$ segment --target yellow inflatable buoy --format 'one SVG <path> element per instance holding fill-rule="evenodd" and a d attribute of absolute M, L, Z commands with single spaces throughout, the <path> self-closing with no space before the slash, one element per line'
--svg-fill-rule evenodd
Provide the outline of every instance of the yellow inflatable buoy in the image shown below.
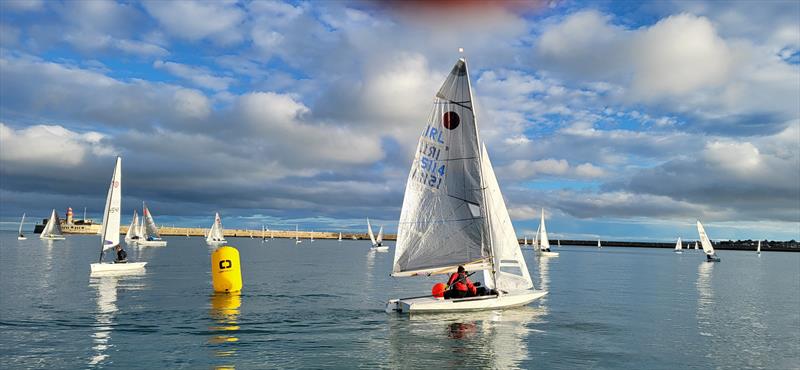
<path fill-rule="evenodd" d="M 224 246 L 217 249 L 212 253 L 211 260 L 212 284 L 215 292 L 237 292 L 241 290 L 242 286 L 241 268 L 238 249 L 228 246 Z"/>

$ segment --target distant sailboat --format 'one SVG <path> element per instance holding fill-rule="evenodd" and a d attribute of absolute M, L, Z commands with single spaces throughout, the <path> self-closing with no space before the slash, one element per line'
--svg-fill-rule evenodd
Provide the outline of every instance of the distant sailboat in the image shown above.
<path fill-rule="evenodd" d="M 338 239 L 339 242 L 343 241 L 342 240 L 342 234 L 343 233 L 339 232 Z"/>
<path fill-rule="evenodd" d="M 549 237 L 548 237 L 545 224 L 544 210 L 542 207 L 541 214 L 541 219 L 539 229 L 539 233 L 540 233 L 537 237 L 539 241 L 539 246 L 538 250 L 540 255 L 543 257 L 559 257 L 559 252 L 553 252 L 550 250 Z"/>
<path fill-rule="evenodd" d="M 310 233 L 310 243 L 313 243 L 314 241 L 313 229 Z"/>
<path fill-rule="evenodd" d="M 224 237 L 224 231 L 220 216 L 218 212 L 215 215 L 215 219 L 213 224 L 206 237 L 206 241 L 209 246 L 216 246 L 222 244 L 227 243 Z"/>
<path fill-rule="evenodd" d="M 682 244 L 681 238 L 679 237 L 675 246 L 674 251 L 674 252 L 678 254 L 682 254 L 683 245 Z"/>
<path fill-rule="evenodd" d="M 600 248 L 602 248 L 601 241 L 599 238 L 597 242 L 597 247 Z"/>
<path fill-rule="evenodd" d="M 694 245 L 694 249 L 697 250 L 699 249 L 698 244 L 698 242 L 695 242 Z"/>
<path fill-rule="evenodd" d="M 296 233 L 295 244 L 299 244 L 302 243 L 302 242 L 299 237 L 299 227 L 300 226 L 296 225 Z"/>
<path fill-rule="evenodd" d="M 528 244 L 527 238 L 525 235 L 523 243 L 523 247 L 526 247 Z"/>
<path fill-rule="evenodd" d="M 126 244 L 131 245 L 136 243 L 140 239 L 141 235 L 139 235 L 139 219 L 138 214 L 136 210 L 134 210 L 132 221 L 126 233 L 125 240 Z"/>
<path fill-rule="evenodd" d="M 372 243 L 372 247 L 370 249 L 373 251 L 378 251 L 383 252 L 388 251 L 388 246 L 382 246 L 383 232 L 383 227 L 381 227 L 379 232 L 378 239 L 374 236 L 369 219 L 367 217 L 368 234 Z"/>
<path fill-rule="evenodd" d="M 485 295 L 453 299 L 442 299 L 429 295 L 389 300 L 385 311 L 403 313 L 490 310 L 524 306 L 548 292 L 533 290 L 533 284 L 485 146 L 480 141 L 466 62 L 462 57 L 456 63 L 434 99 L 432 113 L 419 140 L 406 185 L 398 229 L 392 273 L 394 277 L 423 276 L 454 273 L 460 265 L 470 271 L 482 271 Z"/>
<path fill-rule="evenodd" d="M 115 166 L 108 192 L 104 212 L 101 234 L 101 245 L 98 263 L 92 263 L 90 266 L 91 274 L 108 273 L 122 273 L 136 271 L 145 268 L 146 262 L 128 262 L 126 259 L 122 261 L 116 260 L 112 263 L 106 262 L 102 262 L 105 252 L 120 245 L 120 229 L 122 184 L 121 163 L 121 157 L 117 157 Z"/>
<path fill-rule="evenodd" d="M 27 239 L 24 235 L 22 230 L 23 228 L 25 217 L 25 213 L 23 213 L 19 228 L 18 235 L 18 240 L 25 240 Z"/>
<path fill-rule="evenodd" d="M 266 229 L 265 225 L 262 225 L 262 243 L 264 243 L 268 241 L 266 233 Z"/>
<path fill-rule="evenodd" d="M 49 240 L 65 240 L 65 237 L 63 236 L 60 224 L 60 221 L 56 213 L 55 209 L 53 209 L 50 217 L 41 234 L 40 235 L 40 239 Z"/>
<path fill-rule="evenodd" d="M 696 224 L 700 238 L 700 240 L 703 250 L 705 253 L 707 258 L 707 262 L 718 262 L 722 260 L 716 256 L 715 251 L 710 240 L 707 235 L 701 222 L 698 220 Z"/>
<path fill-rule="evenodd" d="M 758 241 L 757 250 L 757 255 L 760 256 L 761 254 L 761 240 Z M 24 215 L 23 218 L 24 220 Z"/>
<path fill-rule="evenodd" d="M 162 239 L 160 236 L 158 228 L 155 223 L 152 214 L 144 202 L 142 203 L 143 211 L 142 223 L 144 232 L 141 238 L 137 241 L 137 245 L 148 247 L 162 247 L 167 245 L 167 241 Z"/>
<path fill-rule="evenodd" d="M 557 246 L 560 248 L 561 247 L 560 240 L 561 239 L 557 240 Z"/>

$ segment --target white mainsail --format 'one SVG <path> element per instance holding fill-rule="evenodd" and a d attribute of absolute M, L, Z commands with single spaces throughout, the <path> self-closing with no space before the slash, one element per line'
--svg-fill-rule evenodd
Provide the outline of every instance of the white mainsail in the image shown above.
<path fill-rule="evenodd" d="M 541 251 L 550 251 L 550 246 L 545 225 L 544 209 L 542 207 L 541 214 L 541 219 L 539 228 L 540 232 L 539 247 Z"/>
<path fill-rule="evenodd" d="M 372 230 L 370 220 L 369 222 L 369 218 L 367 218 L 368 234 L 370 238 L 371 242 L 373 246 L 377 245 L 377 242 Z"/>
<path fill-rule="evenodd" d="M 211 243 L 218 242 L 223 242 L 225 241 L 223 233 L 223 228 L 220 217 L 218 211 L 215 215 L 215 220 L 212 226 L 207 235 L 206 241 Z"/>
<path fill-rule="evenodd" d="M 383 226 L 380 227 L 376 240 L 377 244 L 382 244 L 383 239 L 384 237 Z"/>
<path fill-rule="evenodd" d="M 55 209 L 53 209 L 51 215 L 40 236 L 41 239 L 56 238 L 61 238 L 63 237 L 59 219 L 56 213 Z"/>
<path fill-rule="evenodd" d="M 24 236 L 22 231 L 25 218 L 25 213 L 23 213 L 19 228 L 18 235 L 18 236 L 22 237 Z"/>
<path fill-rule="evenodd" d="M 105 205 L 101 235 L 101 248 L 100 261 L 102 261 L 103 252 L 109 249 L 116 247 L 120 242 L 121 200 L 122 187 L 121 178 L 121 157 L 117 157 L 115 167 L 109 188 Z"/>
<path fill-rule="evenodd" d="M 343 233 L 339 232 L 338 241 L 342 241 L 342 234 Z"/>
<path fill-rule="evenodd" d="M 682 245 L 682 241 L 680 237 L 679 237 L 676 243 L 674 250 L 677 252 L 682 251 L 683 247 Z"/>
<path fill-rule="evenodd" d="M 151 213 L 143 201 L 143 215 L 145 227 L 145 231 L 144 238 L 160 239 L 158 228 L 155 223 Z"/>
<path fill-rule="evenodd" d="M 760 254 L 761 252 L 761 240 L 758 241 L 757 249 L 757 253 Z M 23 214 L 23 218 L 24 220 L 24 216 Z"/>
<path fill-rule="evenodd" d="M 138 237 L 139 220 L 137 211 L 135 209 L 134 211 L 132 221 L 126 233 L 125 240 L 127 242 L 133 240 L 134 237 Z"/>
<path fill-rule="evenodd" d="M 532 245 L 531 243 L 532 248 L 537 249 L 538 249 L 540 244 L 540 240 L 541 224 L 537 227 L 537 230 L 532 241 Z"/>
<path fill-rule="evenodd" d="M 424 273 L 446 273 L 454 271 L 460 264 L 471 270 L 490 268 L 491 249 L 486 222 L 483 190 L 481 180 L 481 164 L 478 132 L 473 111 L 473 103 L 465 59 L 459 59 L 436 95 L 431 114 L 419 140 L 407 181 L 398 229 L 398 236 L 393 265 L 393 276 L 406 276 Z"/>
<path fill-rule="evenodd" d="M 699 220 L 696 222 L 698 232 L 700 237 L 700 241 L 704 252 L 708 255 L 714 255 L 715 253 L 714 249 L 705 231 L 703 226 Z"/>

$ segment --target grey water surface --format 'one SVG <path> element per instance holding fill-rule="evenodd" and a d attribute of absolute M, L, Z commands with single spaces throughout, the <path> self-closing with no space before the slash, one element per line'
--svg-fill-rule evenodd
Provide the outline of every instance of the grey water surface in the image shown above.
<path fill-rule="evenodd" d="M 163 248 L 128 248 L 130 259 L 149 262 L 145 272 L 134 276 L 89 278 L 89 264 L 98 260 L 99 237 L 70 235 L 65 241 L 43 242 L 35 235 L 18 242 L 14 232 L 0 232 L 0 360 L 3 368 L 389 368 L 666 369 L 693 368 L 741 369 L 745 368 L 800 369 L 800 253 L 768 252 L 759 257 L 753 252 L 719 251 L 722 263 L 705 263 L 702 253 L 690 250 L 680 255 L 658 249 L 562 247 L 558 258 L 539 258 L 530 250 L 523 251 L 536 287 L 551 292 L 544 298 L 520 309 L 461 314 L 402 316 L 383 312 L 385 299 L 429 293 L 432 285 L 447 277 L 390 278 L 393 248 L 387 253 L 368 252 L 369 242 L 322 240 L 295 245 L 293 240 L 277 239 L 262 243 L 260 239 L 230 238 L 228 244 L 240 250 L 245 288 L 239 296 L 212 294 L 209 249 L 202 238 L 168 237 L 169 245 Z"/>

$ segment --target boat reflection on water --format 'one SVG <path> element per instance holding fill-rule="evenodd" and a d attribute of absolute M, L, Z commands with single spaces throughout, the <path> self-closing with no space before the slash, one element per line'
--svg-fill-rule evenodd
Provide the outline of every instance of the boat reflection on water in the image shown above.
<path fill-rule="evenodd" d="M 538 259 L 538 265 L 539 277 L 540 279 L 538 289 L 540 290 L 549 291 L 549 265 L 552 259 L 548 257 L 541 257 L 541 255 Z M 546 295 L 540 299 L 542 304 L 547 301 L 548 296 Z"/>
<path fill-rule="evenodd" d="M 389 363 L 395 364 L 397 368 L 438 367 L 474 367 L 503 368 L 519 367 L 522 361 L 529 359 L 528 336 L 537 331 L 532 326 L 542 322 L 542 316 L 546 314 L 543 308 L 531 306 L 526 306 L 507 310 L 433 314 L 414 314 L 407 316 L 390 316 L 390 354 Z"/>
<path fill-rule="evenodd" d="M 241 300 L 241 296 L 239 292 L 231 293 L 215 293 L 210 298 L 210 317 L 214 320 L 216 325 L 210 327 L 209 330 L 213 333 L 208 343 L 214 346 L 214 356 L 220 358 L 230 358 L 235 356 L 235 345 L 239 340 L 236 335 L 239 329 L 238 320 L 240 312 Z M 232 364 L 226 365 L 219 365 L 214 368 L 218 369 L 232 369 L 236 367 Z"/>
<path fill-rule="evenodd" d="M 92 340 L 93 344 L 93 355 L 89 360 L 88 366 L 102 365 L 102 363 L 109 358 L 109 349 L 114 345 L 110 344 L 111 336 L 114 326 L 114 319 L 118 310 L 117 303 L 117 292 L 120 281 L 125 281 L 125 289 L 129 291 L 136 290 L 140 290 L 144 287 L 140 282 L 141 278 L 145 275 L 145 271 L 137 271 L 133 272 L 128 272 L 123 275 L 115 275 L 111 273 L 100 275 L 94 275 L 90 278 L 89 283 L 90 288 L 97 289 L 97 295 L 96 299 L 97 309 L 94 314 L 94 318 L 95 322 L 93 326 Z"/>

